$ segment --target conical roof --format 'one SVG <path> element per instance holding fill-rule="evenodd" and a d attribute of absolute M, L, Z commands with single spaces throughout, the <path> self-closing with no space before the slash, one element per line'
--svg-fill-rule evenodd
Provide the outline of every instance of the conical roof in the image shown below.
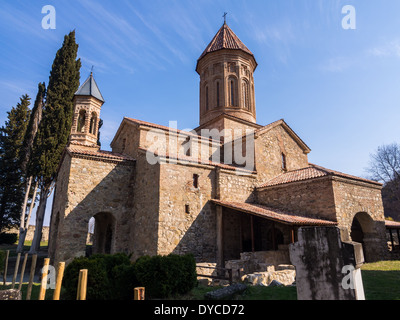
<path fill-rule="evenodd" d="M 249 50 L 237 36 L 229 27 L 225 22 L 219 30 L 210 43 L 206 48 L 198 60 L 202 59 L 206 55 L 209 53 L 224 49 L 241 50 L 253 56 L 254 59 L 253 53 Z"/>
<path fill-rule="evenodd" d="M 104 103 L 105 101 L 95 81 L 92 72 L 89 77 L 87 79 L 76 92 L 75 95 L 86 96 L 90 96 L 94 97 Z"/>

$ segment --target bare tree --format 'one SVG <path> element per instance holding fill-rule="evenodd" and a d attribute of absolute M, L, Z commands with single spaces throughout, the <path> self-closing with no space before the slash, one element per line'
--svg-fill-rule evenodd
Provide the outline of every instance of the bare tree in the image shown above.
<path fill-rule="evenodd" d="M 382 196 L 385 209 L 385 214 L 390 216 L 395 215 L 398 219 L 400 216 L 400 144 L 396 143 L 392 143 L 392 144 L 380 146 L 375 153 L 370 156 L 370 163 L 367 171 L 369 174 L 369 178 L 373 180 L 378 181 L 384 184 L 382 191 Z"/>

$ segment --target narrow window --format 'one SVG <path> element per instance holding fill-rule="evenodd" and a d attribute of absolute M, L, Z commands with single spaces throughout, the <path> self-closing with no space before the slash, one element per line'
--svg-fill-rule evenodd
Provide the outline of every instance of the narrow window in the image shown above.
<path fill-rule="evenodd" d="M 197 189 L 199 185 L 199 176 L 198 174 L 194 174 L 193 177 L 193 187 Z"/>
<path fill-rule="evenodd" d="M 190 207 L 187 203 L 185 206 L 185 213 L 188 214 L 190 213 Z"/>
<path fill-rule="evenodd" d="M 243 84 L 242 90 L 243 89 L 242 91 L 243 95 L 243 106 L 245 109 L 249 109 L 248 92 L 248 85 L 245 81 Z"/>
<path fill-rule="evenodd" d="M 216 85 L 217 95 L 217 107 L 220 107 L 220 86 L 218 81 Z"/>
<path fill-rule="evenodd" d="M 206 87 L 206 111 L 210 110 L 209 109 L 209 90 L 207 85 Z"/>
<path fill-rule="evenodd" d="M 234 81 L 232 80 L 230 81 L 230 85 L 231 101 L 231 106 L 232 106 L 236 105 L 234 103 Z"/>
<path fill-rule="evenodd" d="M 81 110 L 79 113 L 78 121 L 77 126 L 77 132 L 81 133 L 85 132 L 85 126 L 86 116 L 86 112 L 85 110 Z"/>
<path fill-rule="evenodd" d="M 92 113 L 92 116 L 90 122 L 90 126 L 89 133 L 93 134 L 94 136 L 96 133 L 96 127 L 97 117 L 95 113 Z"/>
<path fill-rule="evenodd" d="M 283 170 L 287 170 L 286 156 L 283 152 L 282 154 L 282 168 Z"/>

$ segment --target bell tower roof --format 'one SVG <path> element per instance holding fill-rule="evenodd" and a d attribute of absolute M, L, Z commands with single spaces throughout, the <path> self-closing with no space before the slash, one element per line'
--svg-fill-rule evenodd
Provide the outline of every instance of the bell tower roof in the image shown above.
<path fill-rule="evenodd" d="M 91 73 L 89 77 L 87 79 L 80 87 L 75 94 L 77 96 L 91 96 L 99 100 L 104 103 L 105 102 L 103 97 L 97 85 L 95 79 L 94 81 L 93 73 Z"/>
<path fill-rule="evenodd" d="M 254 58 L 253 54 L 225 22 L 224 23 L 212 40 L 199 58 L 198 61 L 208 54 L 220 50 L 225 49 L 238 50 L 242 50 L 250 55 Z"/>

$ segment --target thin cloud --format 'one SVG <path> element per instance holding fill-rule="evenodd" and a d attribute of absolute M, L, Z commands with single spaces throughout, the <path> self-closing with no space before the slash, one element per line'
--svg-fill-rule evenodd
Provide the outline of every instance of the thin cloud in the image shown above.
<path fill-rule="evenodd" d="M 400 58 L 400 39 L 397 39 L 390 41 L 385 44 L 371 48 L 367 50 L 367 54 L 374 57 L 396 57 Z"/>

